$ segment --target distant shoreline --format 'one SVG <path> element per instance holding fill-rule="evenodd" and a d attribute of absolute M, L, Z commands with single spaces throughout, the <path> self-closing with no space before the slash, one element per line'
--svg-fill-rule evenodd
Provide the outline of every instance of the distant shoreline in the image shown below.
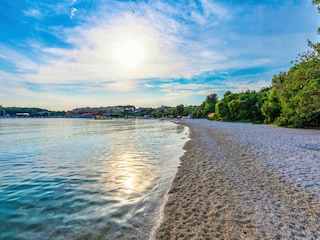
<path fill-rule="evenodd" d="M 191 128 L 191 140 L 185 144 L 186 153 L 181 157 L 181 165 L 178 170 L 168 195 L 168 200 L 164 208 L 164 218 L 156 234 L 156 239 L 280 239 L 320 239 L 320 223 L 318 219 L 320 212 L 320 192 L 317 173 L 320 169 L 320 165 L 316 163 L 316 154 L 320 145 L 320 136 L 318 131 L 307 130 L 287 129 L 264 125 L 252 125 L 237 123 L 230 123 L 212 122 L 205 120 L 186 120 L 179 122 Z M 269 152 L 271 156 L 264 156 Z M 283 141 L 283 146 L 278 145 Z"/>

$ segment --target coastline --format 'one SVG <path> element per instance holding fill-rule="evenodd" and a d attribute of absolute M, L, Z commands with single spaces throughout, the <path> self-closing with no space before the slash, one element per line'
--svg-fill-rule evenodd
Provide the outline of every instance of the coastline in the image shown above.
<path fill-rule="evenodd" d="M 188 127 L 191 140 L 187 141 L 184 147 L 186 151 L 180 159 L 181 163 L 168 193 L 168 198 L 164 207 L 164 216 L 155 234 L 155 239 L 318 239 L 320 235 L 320 195 L 311 190 L 307 190 L 301 185 L 292 183 L 286 174 L 280 175 L 265 158 L 259 155 L 259 151 L 237 136 L 237 130 L 244 126 L 252 127 L 252 125 L 240 125 L 232 129 L 236 124 L 222 128 L 224 123 L 213 123 L 206 120 L 186 120 L 179 122 Z M 275 127 L 257 126 L 254 130 L 258 136 L 260 130 L 268 133 L 264 137 L 271 137 L 272 132 L 279 130 Z M 279 161 L 286 156 L 279 153 Z M 311 152 L 312 156 L 317 157 L 316 153 Z M 288 151 L 296 145 L 290 145 Z M 313 159 L 305 159 L 309 162 Z"/>
<path fill-rule="evenodd" d="M 157 218 L 156 216 L 156 221 L 154 226 L 153 226 L 149 235 L 149 240 L 155 240 L 157 232 L 163 221 L 165 216 L 164 213 L 165 206 L 169 198 L 169 192 L 172 186 L 172 181 L 167 191 L 165 192 L 163 202 L 159 208 Z M 183 152 L 182 157 L 185 153 L 185 147 L 184 147 L 187 142 L 191 140 L 190 135 L 190 127 L 189 127 L 182 123 L 178 121 L 174 121 L 173 123 L 178 125 L 179 127 L 186 128 L 186 140 L 184 145 L 182 148 Z M 180 156 L 178 160 L 180 162 L 181 156 Z M 172 180 L 173 182 L 173 180 L 175 176 L 173 176 Z M 179 164 L 180 167 L 180 163 Z"/>

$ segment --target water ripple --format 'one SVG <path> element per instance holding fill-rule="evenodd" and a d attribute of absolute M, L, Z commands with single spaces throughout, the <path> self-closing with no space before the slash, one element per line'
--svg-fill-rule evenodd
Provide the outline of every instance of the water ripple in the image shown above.
<path fill-rule="evenodd" d="M 186 139 L 183 129 L 172 123 L 163 121 L 133 120 L 100 121 L 72 119 L 0 119 L 0 239 L 88 239 L 92 238 L 101 239 L 125 239 L 129 236 L 133 236 L 137 239 L 145 239 L 150 231 L 157 214 L 157 210 L 162 202 L 163 196 L 168 188 L 179 163 L 178 158 L 183 154 L 182 147 Z"/>

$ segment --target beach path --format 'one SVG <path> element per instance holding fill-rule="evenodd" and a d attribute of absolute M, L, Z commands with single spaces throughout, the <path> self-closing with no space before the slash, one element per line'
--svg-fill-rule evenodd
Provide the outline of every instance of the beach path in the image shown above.
<path fill-rule="evenodd" d="M 320 239 L 320 199 L 319 195 L 293 183 L 287 178 L 268 166 L 268 164 L 243 142 L 232 138 L 233 132 L 219 128 L 219 124 L 212 124 L 206 120 L 187 120 L 182 123 L 189 127 L 191 140 L 186 143 L 185 148 L 186 152 L 181 158 L 181 163 L 168 195 L 168 199 L 164 208 L 164 217 L 155 237 L 157 239 L 288 239 Z M 274 126 L 271 131 L 278 131 Z M 320 156 L 315 151 L 314 156 Z"/>

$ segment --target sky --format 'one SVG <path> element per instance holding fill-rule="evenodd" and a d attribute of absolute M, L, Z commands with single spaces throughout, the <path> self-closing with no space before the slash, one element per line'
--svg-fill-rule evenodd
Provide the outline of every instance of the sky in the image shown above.
<path fill-rule="evenodd" d="M 227 90 L 238 92 L 248 90 L 258 90 L 271 85 L 272 77 L 282 71 L 288 71 L 298 54 L 308 50 L 307 39 L 318 43 L 317 29 L 320 25 L 320 15 L 310 0 L 187 0 L 183 1 L 159 0 L 117 0 L 41 0 L 1 0 L 0 7 L 1 16 L 0 25 L 0 105 L 7 107 L 37 107 L 53 110 L 69 110 L 80 107 L 91 107 L 125 105 L 132 105 L 139 107 L 176 106 L 180 104 L 189 105 L 200 105 L 210 93 L 217 93 L 220 99 Z"/>

